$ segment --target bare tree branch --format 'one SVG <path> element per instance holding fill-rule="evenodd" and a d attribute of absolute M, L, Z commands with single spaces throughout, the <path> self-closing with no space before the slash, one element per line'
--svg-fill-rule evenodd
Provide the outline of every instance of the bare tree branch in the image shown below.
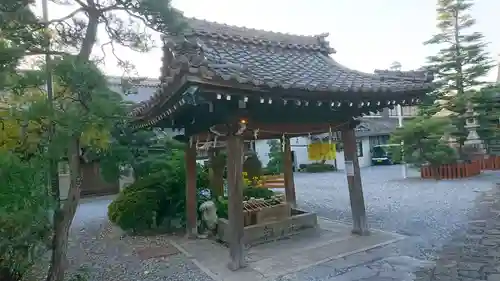
<path fill-rule="evenodd" d="M 122 7 L 117 4 L 104 8 L 100 10 L 103 14 L 107 12 L 118 11 L 123 11 L 125 12 L 131 17 L 138 20 L 146 26 L 154 31 L 159 32 L 164 32 L 164 31 L 161 27 L 157 27 L 153 25 L 145 18 L 139 15 L 135 14 L 130 9 L 130 7 Z"/>
<path fill-rule="evenodd" d="M 79 0 L 73 0 L 76 2 L 82 7 L 88 7 L 83 1 Z"/>

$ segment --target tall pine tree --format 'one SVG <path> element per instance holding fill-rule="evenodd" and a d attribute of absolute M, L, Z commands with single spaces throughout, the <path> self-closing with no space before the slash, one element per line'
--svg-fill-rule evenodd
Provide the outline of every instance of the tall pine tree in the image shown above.
<path fill-rule="evenodd" d="M 482 33 L 470 29 L 477 23 L 468 12 L 473 5 L 473 0 L 438 0 L 437 15 L 437 26 L 440 31 L 424 44 L 429 45 L 437 45 L 440 49 L 436 55 L 428 57 L 429 67 L 436 74 L 438 88 L 429 98 L 423 112 L 428 115 L 432 115 L 444 108 L 455 113 L 451 118 L 455 129 L 452 134 L 458 143 L 460 156 L 463 157 L 463 147 L 468 135 L 468 131 L 466 127 L 466 119 L 471 117 L 469 109 L 473 108 L 469 100 L 469 90 L 484 83 L 481 78 L 487 74 L 494 66 L 490 57 L 486 50 L 487 44 Z M 438 99 L 443 102 L 437 103 L 433 102 Z"/>
<path fill-rule="evenodd" d="M 487 154 L 496 154 L 500 153 L 500 84 L 498 83 L 495 85 L 491 85 L 483 88 L 479 91 L 475 92 L 471 100 L 474 104 L 474 111 L 476 114 L 476 119 L 479 126 L 477 130 L 479 136 L 484 143 Z"/>

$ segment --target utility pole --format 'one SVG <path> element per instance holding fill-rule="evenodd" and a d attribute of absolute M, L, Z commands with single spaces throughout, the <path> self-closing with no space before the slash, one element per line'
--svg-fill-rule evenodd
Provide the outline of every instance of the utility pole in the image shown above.
<path fill-rule="evenodd" d="M 402 176 L 405 180 L 407 177 L 407 167 L 406 163 L 404 159 L 404 143 L 405 142 L 401 141 L 401 150 L 402 172 Z M 398 127 L 401 128 L 403 127 L 403 120 L 402 107 L 399 103 L 397 106 L 397 107 Z"/>
<path fill-rule="evenodd" d="M 400 143 L 401 147 L 400 152 L 401 150 L 402 172 L 402 176 L 405 180 L 407 177 L 407 167 L 406 163 L 404 159 L 404 143 L 403 141 Z M 396 108 L 398 121 L 398 127 L 401 128 L 403 127 L 403 120 L 402 107 L 399 103 Z M 390 69 L 394 71 L 401 71 L 401 63 L 400 63 L 396 61 L 391 64 Z"/>
<path fill-rule="evenodd" d="M 43 20 L 45 24 L 45 29 L 44 33 L 45 37 L 45 46 L 46 50 L 45 59 L 46 85 L 47 96 L 47 100 L 49 107 L 49 115 L 48 122 L 49 120 L 48 131 L 48 140 L 49 154 L 52 143 L 52 141 L 54 134 L 54 121 L 52 117 L 53 112 L 53 87 L 52 64 L 52 58 L 50 53 L 51 47 L 51 36 L 49 28 L 48 3 L 48 0 L 42 0 L 42 6 Z M 51 189 L 52 197 L 53 195 L 58 203 L 60 199 L 59 178 L 58 162 L 49 155 L 49 181 Z"/>

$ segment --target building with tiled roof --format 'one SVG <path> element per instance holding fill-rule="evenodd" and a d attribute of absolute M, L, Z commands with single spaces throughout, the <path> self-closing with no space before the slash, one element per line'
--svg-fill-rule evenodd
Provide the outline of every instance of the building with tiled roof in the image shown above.
<path fill-rule="evenodd" d="M 366 110 L 360 116 L 366 116 L 362 130 L 356 132 L 359 138 L 363 138 L 365 157 L 369 157 L 369 153 L 371 145 L 381 143 L 378 138 L 387 141 L 389 135 L 397 126 L 394 104 L 402 96 L 414 96 L 414 100 L 432 87 L 432 76 L 419 70 L 410 72 L 379 70 L 371 74 L 350 69 L 340 64 L 333 58 L 335 51 L 326 40 L 328 33 L 315 36 L 304 36 L 272 32 L 228 25 L 196 19 L 186 19 L 187 27 L 183 33 L 164 37 L 164 60 L 161 77 L 161 88 L 148 100 L 143 102 L 132 112 L 140 126 L 166 126 L 164 119 L 175 119 L 175 112 L 187 104 L 177 98 L 178 94 L 185 97 L 190 96 L 189 87 L 193 85 L 202 86 L 205 90 L 220 93 L 222 99 L 229 98 L 222 89 L 238 89 L 239 93 L 248 92 L 245 100 L 255 98 L 269 102 L 283 101 L 295 104 L 307 105 L 301 97 L 314 98 L 317 104 L 332 104 L 343 107 L 351 99 L 359 101 Z M 412 104 L 412 98 L 405 98 L 402 115 L 412 116 L 418 111 Z M 267 150 L 265 141 L 257 141 L 256 147 L 265 165 Z M 298 138 L 291 142 L 301 146 L 302 140 Z"/>
<path fill-rule="evenodd" d="M 293 178 L 293 153 L 290 149 L 293 137 L 329 132 L 341 132 L 346 166 L 351 168 L 347 176 L 353 209 L 353 233 L 369 236 L 358 161 L 355 132 L 361 116 L 397 105 L 413 105 L 434 88 L 432 75 L 423 71 L 380 71 L 370 74 L 350 69 L 336 62 L 332 56 L 336 52 L 326 41 L 327 34 L 312 36 L 293 35 L 233 26 L 195 19 L 185 19 L 186 25 L 181 32 L 164 35 L 164 55 L 160 81 L 160 89 L 147 101 L 137 105 L 130 114 L 133 119 L 132 123 L 136 128 L 153 127 L 184 129 L 183 134 L 175 137 L 186 142 L 186 226 L 189 236 L 195 237 L 197 232 L 196 187 L 196 148 L 199 141 L 210 142 L 226 141 L 228 179 L 227 177 L 229 216 L 228 220 L 229 236 L 219 236 L 229 244 L 231 262 L 227 265 L 232 271 L 244 267 L 244 218 L 241 194 L 241 177 L 235 176 L 243 170 L 243 149 L 245 140 L 283 139 L 283 163 L 285 196 L 288 206 L 296 206 L 296 199 Z M 213 190 L 218 192 L 220 186 Z"/>

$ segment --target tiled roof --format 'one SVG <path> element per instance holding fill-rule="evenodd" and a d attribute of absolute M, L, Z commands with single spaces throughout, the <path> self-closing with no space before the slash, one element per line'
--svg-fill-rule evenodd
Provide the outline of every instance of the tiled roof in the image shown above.
<path fill-rule="evenodd" d="M 369 74 L 349 69 L 341 65 L 327 55 L 334 52 L 326 40 L 326 34 L 315 36 L 301 36 L 237 27 L 195 19 L 188 19 L 186 23 L 189 27 L 185 33 L 186 38 L 198 48 L 203 58 L 201 64 L 206 66 L 218 76 L 225 80 L 235 80 L 240 83 L 251 83 L 257 86 L 265 85 L 271 87 L 295 88 L 299 89 L 321 91 L 348 91 L 352 90 L 383 91 L 404 91 L 421 89 L 429 86 L 430 77 L 426 77 L 423 72 L 403 72 L 379 71 L 375 74 Z"/>
<path fill-rule="evenodd" d="M 209 39 L 222 40 L 224 41 L 229 40 L 246 44 L 252 44 L 267 47 L 271 46 L 288 49 L 303 50 L 309 50 L 318 51 L 326 53 L 335 53 L 335 49 L 331 48 L 326 40 L 327 33 L 314 36 L 295 35 L 286 33 L 281 33 L 242 27 L 228 25 L 191 18 L 186 19 L 187 27 L 183 35 L 187 36 L 208 37 Z"/>
<path fill-rule="evenodd" d="M 378 92 L 407 92 L 426 91 L 432 88 L 432 76 L 422 71 L 408 72 L 379 71 L 374 74 L 363 73 L 344 67 L 329 56 L 335 52 L 326 40 L 328 33 L 315 36 L 301 36 L 232 26 L 196 19 L 187 19 L 187 27 L 181 36 L 165 36 L 165 54 L 161 80 L 163 95 L 172 95 L 170 85 L 180 75 L 186 74 L 199 77 L 204 81 L 217 82 L 229 85 L 248 85 L 264 89 L 274 88 L 291 89 L 308 92 Z M 160 99 L 161 92 L 150 102 L 141 106 L 137 113 L 155 104 L 154 99 Z"/>
<path fill-rule="evenodd" d="M 398 120 L 394 118 L 379 118 L 381 119 L 373 118 L 359 118 L 360 122 L 359 126 L 363 126 L 368 130 L 356 132 L 356 136 L 360 137 L 371 136 L 384 135 L 388 135 L 394 132 L 398 126 Z"/>

